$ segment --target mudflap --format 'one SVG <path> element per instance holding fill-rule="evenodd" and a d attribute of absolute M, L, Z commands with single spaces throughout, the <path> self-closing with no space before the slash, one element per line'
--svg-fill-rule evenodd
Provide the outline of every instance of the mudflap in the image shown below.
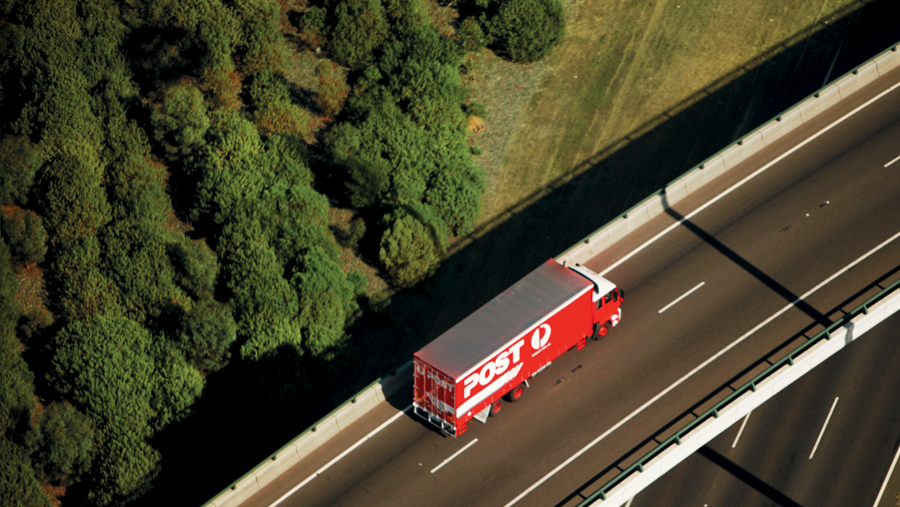
<path fill-rule="evenodd" d="M 488 418 L 491 405 L 486 406 L 482 411 L 477 414 L 474 415 L 474 419 L 475 419 L 483 423 L 486 423 Z"/>

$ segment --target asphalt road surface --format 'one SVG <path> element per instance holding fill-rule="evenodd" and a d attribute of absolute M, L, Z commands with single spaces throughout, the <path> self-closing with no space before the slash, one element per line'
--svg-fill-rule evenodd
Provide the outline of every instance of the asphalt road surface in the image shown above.
<path fill-rule="evenodd" d="M 627 458 L 644 453 L 655 444 L 649 437 L 666 438 L 665 429 L 702 409 L 710 394 L 727 385 L 738 385 L 767 366 L 760 359 L 790 350 L 887 284 L 900 277 L 900 162 L 888 165 L 900 156 L 900 90 L 891 92 L 837 124 L 832 124 L 886 88 L 868 90 L 754 157 L 734 171 L 681 202 L 612 249 L 586 264 L 627 290 L 622 322 L 605 340 L 565 354 L 535 380 L 523 399 L 483 425 L 474 422 L 460 439 L 446 438 L 405 410 L 411 402 L 411 389 L 405 389 L 257 494 L 248 505 L 321 506 L 552 506 L 573 505 L 617 473 L 616 465 L 628 466 Z M 843 379 L 828 377 L 822 393 L 798 403 L 820 420 Z M 779 456 L 745 443 L 740 455 L 776 472 L 786 469 Z M 845 396 L 835 408 L 834 423 L 864 402 Z M 753 412 L 744 438 L 753 443 L 757 427 L 768 407 Z M 833 438 L 822 443 L 816 463 L 834 461 Z M 778 444 L 791 445 L 795 435 L 778 433 Z M 647 241 L 678 221 L 682 224 L 647 245 Z M 765 166 L 770 167 L 734 189 L 735 184 Z M 334 460 L 366 435 L 368 439 L 338 460 Z M 698 209 L 730 188 L 730 192 L 695 214 Z M 878 376 L 862 371 L 868 382 L 877 383 Z M 730 495 L 729 485 L 709 487 Z M 771 487 L 796 494 L 779 482 Z M 873 400 L 885 399 L 873 386 Z M 714 443 L 710 448 L 732 458 Z"/>

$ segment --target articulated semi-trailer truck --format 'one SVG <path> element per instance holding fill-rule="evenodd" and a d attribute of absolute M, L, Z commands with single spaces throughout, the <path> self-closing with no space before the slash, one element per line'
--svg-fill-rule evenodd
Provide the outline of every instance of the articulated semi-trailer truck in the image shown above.
<path fill-rule="evenodd" d="M 574 347 L 581 350 L 589 337 L 602 337 L 620 322 L 624 293 L 611 282 L 583 266 L 565 266 L 552 259 L 546 262 L 414 354 L 414 412 L 454 438 L 466 431 L 468 421 L 474 418 L 482 422 L 501 411 L 503 398 L 511 402 L 520 399 L 530 379 L 566 351 Z"/>

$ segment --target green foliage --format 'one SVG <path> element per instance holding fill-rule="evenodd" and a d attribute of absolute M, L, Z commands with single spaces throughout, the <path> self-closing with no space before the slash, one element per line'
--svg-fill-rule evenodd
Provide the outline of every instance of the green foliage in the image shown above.
<path fill-rule="evenodd" d="M 151 121 L 154 127 L 154 134 L 157 141 L 161 143 L 169 154 L 187 154 L 202 142 L 203 137 L 210 126 L 210 122 L 202 94 L 198 88 L 188 82 L 183 82 L 162 89 L 159 93 L 159 102 L 153 105 L 151 112 Z"/>
<path fill-rule="evenodd" d="M 565 14 L 560 0 L 501 0 L 496 15 L 489 20 L 489 31 L 499 46 L 514 62 L 532 62 L 540 59 L 561 40 L 565 24 Z"/>
<path fill-rule="evenodd" d="M 187 371 L 183 358 L 179 361 L 170 347 L 156 346 L 149 332 L 136 323 L 125 318 L 96 316 L 88 319 L 71 322 L 52 339 L 55 350 L 48 379 L 55 388 L 91 417 L 95 431 L 95 464 L 89 482 L 88 498 L 95 504 L 104 505 L 143 492 L 158 471 L 160 455 L 145 442 L 154 431 L 186 409 L 199 392 L 202 381 L 195 372 Z"/>
<path fill-rule="evenodd" d="M 298 22 L 297 28 L 307 45 L 317 52 L 325 42 L 327 12 L 324 8 L 310 4 L 303 13 Z"/>
<path fill-rule="evenodd" d="M 27 202 L 27 196 L 36 174 L 42 163 L 44 156 L 42 150 L 36 145 L 32 143 L 24 135 L 15 137 L 8 137 L 0 141 L 0 204 L 5 205 Z"/>
<path fill-rule="evenodd" d="M 78 157 L 75 152 L 66 155 L 55 157 L 44 167 L 41 176 L 41 191 L 39 195 L 42 216 L 46 229 L 55 243 L 62 245 L 71 245 L 79 240 L 94 236 L 99 228 L 110 220 L 111 210 L 102 183 L 103 172 L 101 167 L 87 165 L 83 158 Z"/>
<path fill-rule="evenodd" d="M 177 342 L 184 353 L 187 360 L 197 369 L 204 372 L 212 372 L 223 367 L 229 356 L 228 349 L 236 338 L 236 325 L 229 305 L 223 304 L 208 298 L 195 303 L 188 312 L 182 316 Z"/>
<path fill-rule="evenodd" d="M 30 446 L 34 449 L 33 453 L 36 466 L 36 472 L 41 481 L 68 486 L 72 484 L 87 471 L 91 462 L 94 443 L 94 432 L 89 417 L 81 413 L 68 402 L 54 402 L 37 412 L 34 422 L 34 431 L 29 434 Z"/>
<path fill-rule="evenodd" d="M 72 243 L 62 250 L 56 252 L 49 271 L 55 280 L 55 289 L 60 300 L 60 315 L 64 321 L 80 319 L 96 315 L 119 316 L 124 314 L 120 299 L 119 289 L 99 268 L 101 261 L 101 245 L 97 236 L 91 236 Z"/>
<path fill-rule="evenodd" d="M 446 224 L 428 205 L 414 202 L 397 209 L 385 217 L 386 228 L 381 243 L 379 256 L 394 284 L 400 287 L 409 287 L 434 273 L 446 252 L 448 231 Z"/>
<path fill-rule="evenodd" d="M 33 469 L 27 452 L 20 446 L 0 435 L 0 462 L 0 505 L 11 507 L 51 507 L 50 501 L 43 492 Z"/>
<path fill-rule="evenodd" d="M 13 256 L 28 264 L 35 264 L 43 261 L 47 250 L 46 244 L 47 234 L 38 215 L 32 211 L 11 207 L 0 215 L 0 227 Z"/>
<path fill-rule="evenodd" d="M 227 288 L 230 292 L 237 328 L 238 338 L 242 341 L 241 354 L 244 359 L 258 360 L 272 353 L 282 345 L 301 346 L 301 329 L 296 320 L 298 305 L 296 294 L 282 275 L 284 271 L 258 221 L 245 220 L 225 225 L 220 242 Z"/>
<path fill-rule="evenodd" d="M 105 228 L 101 236 L 103 256 L 101 266 L 103 272 L 119 289 L 120 301 L 126 316 L 138 322 L 144 322 L 151 317 L 158 317 L 164 308 L 173 301 L 182 300 L 187 298 L 175 282 L 176 274 L 168 255 L 166 244 L 155 231 L 129 221 L 122 221 Z"/>
<path fill-rule="evenodd" d="M 471 232 L 481 209 L 481 197 L 484 191 L 485 185 L 482 172 L 475 169 L 472 164 L 461 161 L 462 165 L 456 167 L 437 174 L 426 194 L 425 202 L 432 206 L 454 234 L 463 235 Z"/>
<path fill-rule="evenodd" d="M 319 81 L 319 87 L 316 97 L 316 103 L 323 113 L 329 116 L 336 116 L 340 111 L 349 93 L 350 87 L 347 83 L 338 66 L 330 61 L 323 60 L 315 67 L 315 73 Z"/>
<path fill-rule="evenodd" d="M 181 350 L 174 345 L 162 340 L 158 340 L 154 343 L 153 352 L 156 370 L 153 375 L 155 383 L 151 405 L 155 413 L 153 424 L 154 430 L 160 430 L 169 424 L 186 416 L 195 399 L 199 397 L 205 384 L 203 378 L 199 371 L 189 364 Z"/>
<path fill-rule="evenodd" d="M 177 284 L 194 298 L 200 298 L 211 297 L 214 290 L 219 268 L 218 260 L 215 252 L 209 248 L 204 239 L 192 240 L 185 239 L 178 242 L 167 245 L 169 256 L 176 271 L 175 280 Z"/>
<path fill-rule="evenodd" d="M 343 329 L 348 317 L 359 309 L 355 301 L 358 289 L 341 270 L 339 265 L 320 248 L 316 247 L 309 250 L 300 257 L 301 271 L 294 275 L 291 282 L 297 292 L 299 301 L 299 323 L 306 332 L 304 347 L 314 355 L 318 355 L 338 343 L 343 334 Z"/>
<path fill-rule="evenodd" d="M 332 13 L 329 22 L 329 34 L 328 50 L 336 61 L 352 69 L 360 69 L 372 63 L 375 58 L 375 52 L 388 36 L 388 25 L 381 0 L 332 0 L 327 4 Z"/>
<path fill-rule="evenodd" d="M 480 24 L 476 18 L 471 16 L 464 19 L 460 24 L 456 32 L 456 40 L 461 51 L 467 53 L 478 53 L 483 49 L 487 42 L 487 38 Z"/>
<path fill-rule="evenodd" d="M 251 76 L 264 71 L 274 71 L 280 73 L 288 72 L 288 51 L 278 23 L 281 18 L 281 5 L 275 0 L 239 0 L 234 3 L 235 11 L 242 23 L 243 33 L 242 40 L 246 49 L 243 59 L 244 70 L 246 74 Z"/>
<path fill-rule="evenodd" d="M 254 122 L 262 135 L 282 134 L 303 137 L 310 132 L 312 117 L 306 110 L 293 103 L 288 84 L 283 77 L 270 70 L 262 70 L 256 75 L 250 88 L 250 94 L 254 108 Z"/>
<path fill-rule="evenodd" d="M 15 335 L 15 325 L 19 315 L 13 298 L 18 284 L 13 273 L 9 251 L 5 243 L 0 238 L 0 437 L 9 432 L 15 432 L 21 435 L 28 424 L 34 406 L 33 391 L 33 376 L 21 356 L 22 348 Z"/>

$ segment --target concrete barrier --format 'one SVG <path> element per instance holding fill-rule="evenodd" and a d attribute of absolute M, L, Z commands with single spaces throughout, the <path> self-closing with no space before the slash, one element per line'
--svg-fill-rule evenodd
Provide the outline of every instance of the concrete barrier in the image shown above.
<path fill-rule="evenodd" d="M 900 66 L 900 51 L 895 45 L 801 101 L 784 112 L 687 172 L 643 201 L 603 226 L 556 257 L 558 261 L 571 265 L 580 264 L 597 255 L 639 227 L 688 195 L 697 191 L 726 172 L 732 170 L 765 147 L 769 146 L 801 126 L 811 121 L 871 83 Z"/>
<path fill-rule="evenodd" d="M 623 505 L 654 481 L 670 470 L 701 447 L 726 430 L 742 418 L 814 368 L 883 321 L 900 311 L 900 289 L 895 288 L 886 297 L 868 309 L 868 313 L 861 313 L 831 333 L 831 338 L 822 340 L 802 352 L 794 361 L 793 365 L 786 362 L 775 367 L 756 387 L 755 391 L 748 389 L 718 410 L 718 417 L 709 417 L 681 437 L 681 444 L 672 443 L 664 450 L 643 464 L 643 472 L 635 470 L 604 494 L 605 498 L 596 498 L 592 495 L 578 507 L 590 505 L 617 507 Z"/>

